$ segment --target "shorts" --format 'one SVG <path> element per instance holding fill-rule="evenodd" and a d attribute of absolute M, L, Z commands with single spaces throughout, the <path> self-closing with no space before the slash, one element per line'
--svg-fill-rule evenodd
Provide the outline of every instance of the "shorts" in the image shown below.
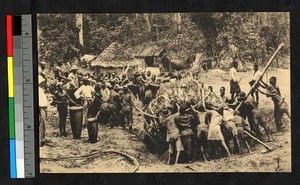
<path fill-rule="evenodd" d="M 241 91 L 240 87 L 238 83 L 233 81 L 232 79 L 230 82 L 230 94 L 237 93 L 239 93 Z"/>
<path fill-rule="evenodd" d="M 180 134 L 179 129 L 174 129 L 169 131 L 167 131 L 167 136 L 166 140 L 167 142 L 171 142 L 171 141 L 175 140 L 180 137 Z"/>
<path fill-rule="evenodd" d="M 174 146 L 175 144 L 176 152 L 183 151 L 184 149 L 182 142 L 180 137 L 176 139 L 169 143 L 169 150 L 168 150 L 170 154 L 174 153 Z"/>
<path fill-rule="evenodd" d="M 218 141 L 220 140 L 224 140 L 224 137 L 221 131 L 220 125 L 211 125 L 213 126 L 209 126 L 208 133 L 207 141 L 208 140 L 214 140 Z"/>

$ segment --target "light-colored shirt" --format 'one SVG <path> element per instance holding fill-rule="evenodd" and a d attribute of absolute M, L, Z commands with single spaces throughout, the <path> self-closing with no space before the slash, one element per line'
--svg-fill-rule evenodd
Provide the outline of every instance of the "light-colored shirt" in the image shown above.
<path fill-rule="evenodd" d="M 100 92 L 102 96 L 103 101 L 107 101 L 110 97 L 110 90 L 107 88 L 103 89 L 101 89 Z"/>
<path fill-rule="evenodd" d="M 44 88 L 39 87 L 39 107 L 47 107 L 48 105 L 48 100 L 46 95 L 43 89 Z"/>
<path fill-rule="evenodd" d="M 259 71 L 254 72 L 252 78 L 252 80 L 257 81 L 260 77 L 262 73 L 258 70 Z"/>
<path fill-rule="evenodd" d="M 231 80 L 236 81 L 237 81 L 237 72 L 235 68 L 233 67 L 232 67 L 229 72 Z"/>
<path fill-rule="evenodd" d="M 68 78 L 71 78 L 74 85 L 75 84 L 77 87 L 78 85 L 78 79 L 77 74 L 75 74 L 71 72 L 68 76 Z"/>
<path fill-rule="evenodd" d="M 87 85 L 83 85 L 76 91 L 75 91 L 74 95 L 76 98 L 77 99 L 81 97 L 90 98 L 92 98 L 92 95 L 94 91 L 94 88 L 91 86 L 89 85 L 85 86 Z"/>

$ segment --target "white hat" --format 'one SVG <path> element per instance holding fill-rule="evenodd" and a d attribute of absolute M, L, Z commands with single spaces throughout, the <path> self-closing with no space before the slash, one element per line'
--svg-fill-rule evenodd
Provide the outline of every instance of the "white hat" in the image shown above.
<path fill-rule="evenodd" d="M 40 75 L 38 77 L 38 84 L 40 84 L 46 80 Z"/>
<path fill-rule="evenodd" d="M 70 70 L 78 70 L 78 67 L 73 65 Z"/>

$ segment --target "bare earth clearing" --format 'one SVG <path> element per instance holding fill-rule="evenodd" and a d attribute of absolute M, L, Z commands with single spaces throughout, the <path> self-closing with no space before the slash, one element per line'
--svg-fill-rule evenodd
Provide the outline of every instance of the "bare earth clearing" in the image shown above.
<path fill-rule="evenodd" d="M 255 146 L 253 154 L 246 154 L 205 162 L 197 161 L 193 163 L 167 166 L 166 163 L 167 155 L 159 156 L 150 153 L 144 144 L 134 134 L 129 134 L 127 130 L 122 130 L 119 126 L 111 130 L 106 126 L 100 125 L 98 134 L 99 142 L 92 144 L 84 142 L 87 137 L 87 128 L 83 129 L 82 140 L 72 140 L 71 131 L 69 121 L 67 123 L 68 138 L 63 138 L 59 136 L 57 112 L 55 107 L 48 108 L 48 121 L 46 138 L 48 142 L 46 146 L 40 148 L 40 158 L 52 158 L 77 156 L 89 154 L 99 150 L 114 150 L 126 153 L 135 157 L 141 165 L 136 172 L 140 173 L 189 172 L 286 172 L 291 172 L 291 128 L 290 121 L 285 115 L 283 123 L 287 124 L 283 131 L 283 135 L 279 136 L 274 136 L 275 141 L 267 144 L 277 149 L 269 153 L 261 154 L 264 149 L 260 144 Z M 132 172 L 134 168 L 133 163 L 120 155 L 112 153 L 100 154 L 97 158 L 84 158 L 77 160 L 72 159 L 56 161 L 45 160 L 41 159 L 40 164 L 41 173 L 125 173 Z M 204 73 L 201 79 L 205 79 L 205 84 L 213 86 L 214 91 L 218 93 L 220 87 L 225 86 L 227 95 L 229 96 L 229 82 L 227 72 L 217 69 Z M 275 75 L 278 79 L 278 84 L 281 90 L 282 96 L 286 98 L 286 102 L 290 105 L 290 71 L 283 69 L 270 69 L 267 75 L 269 77 Z M 273 101 L 260 94 L 260 106 L 266 117 L 267 123 L 275 130 L 273 114 Z M 249 88 L 248 82 L 251 78 L 252 70 L 245 73 L 239 73 L 239 77 L 244 76 L 240 84 L 243 91 L 248 92 Z M 135 123 L 140 123 L 143 119 L 134 112 Z"/>

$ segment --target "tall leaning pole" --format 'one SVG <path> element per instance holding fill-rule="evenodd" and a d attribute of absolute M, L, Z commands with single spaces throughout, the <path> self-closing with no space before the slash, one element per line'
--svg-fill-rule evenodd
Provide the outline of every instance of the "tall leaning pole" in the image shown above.
<path fill-rule="evenodd" d="M 277 49 L 272 56 L 263 70 L 261 75 L 255 82 L 251 87 L 250 91 L 247 94 L 246 99 L 251 93 L 251 92 L 256 86 L 263 77 L 264 75 L 267 71 L 271 64 L 274 60 L 276 56 L 281 49 L 284 45 L 284 43 L 281 43 L 278 47 Z M 237 111 L 240 107 L 244 101 L 245 100 L 241 101 L 237 107 L 236 107 L 235 111 Z"/>

